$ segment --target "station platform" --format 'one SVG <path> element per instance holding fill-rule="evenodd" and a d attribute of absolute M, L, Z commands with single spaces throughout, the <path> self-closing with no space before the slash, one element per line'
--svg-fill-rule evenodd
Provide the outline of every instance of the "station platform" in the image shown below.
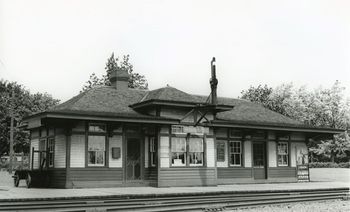
<path fill-rule="evenodd" d="M 273 192 L 303 191 L 322 189 L 326 190 L 329 189 L 349 189 L 350 185 L 348 182 L 307 182 L 303 183 L 280 183 L 258 184 L 246 184 L 224 185 L 209 187 L 168 187 L 164 188 L 144 187 L 127 187 L 105 188 L 68 189 L 59 189 L 33 188 L 27 189 L 24 184 L 18 187 L 0 186 L 0 202 L 3 201 L 49 200 L 70 199 L 104 197 L 102 198 L 117 197 L 129 198 L 132 197 L 159 197 L 167 195 L 182 195 L 180 194 L 193 195 L 235 193 Z"/>

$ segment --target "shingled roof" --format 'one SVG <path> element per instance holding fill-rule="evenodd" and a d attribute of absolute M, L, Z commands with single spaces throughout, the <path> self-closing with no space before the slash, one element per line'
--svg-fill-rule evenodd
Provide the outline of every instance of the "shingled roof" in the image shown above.
<path fill-rule="evenodd" d="M 218 104 L 231 105 L 235 107 L 232 110 L 223 112 L 217 114 L 217 119 L 220 120 L 233 122 L 237 123 L 254 124 L 271 124 L 269 125 L 277 124 L 288 125 L 292 126 L 300 125 L 304 126 L 304 124 L 298 121 L 278 113 L 270 110 L 266 108 L 260 104 L 251 102 L 247 100 L 241 99 L 230 98 L 218 97 Z M 200 98 L 205 101 L 207 97 L 203 96 L 197 96 L 195 97 Z"/>
<path fill-rule="evenodd" d="M 92 114 L 109 115 L 127 117 L 144 117 L 145 115 L 138 113 L 129 107 L 130 104 L 136 103 L 140 101 L 149 91 L 143 90 L 132 89 L 118 90 L 108 86 L 103 86 L 101 87 L 95 87 L 78 95 L 46 112 L 55 112 L 75 114 Z"/>
<path fill-rule="evenodd" d="M 162 119 L 173 122 L 178 119 L 170 119 L 163 117 L 158 117 L 145 114 L 139 112 L 130 107 L 130 105 L 149 101 L 158 100 L 173 102 L 206 103 L 207 96 L 193 95 L 169 86 L 150 91 L 146 90 L 128 89 L 119 90 L 108 86 L 95 87 L 78 95 L 63 103 L 43 113 L 78 115 L 88 115 L 108 117 L 116 117 L 153 120 L 158 120 Z M 250 102 L 246 100 L 230 98 L 226 98 L 218 97 L 218 104 L 234 106 L 232 110 L 221 112 L 217 114 L 217 122 L 232 124 L 238 124 L 260 126 L 272 126 L 306 128 L 313 128 L 288 117 L 265 108 L 259 104 Z"/>
<path fill-rule="evenodd" d="M 175 101 L 185 102 L 198 103 L 202 103 L 201 99 L 194 95 L 189 94 L 170 86 L 166 86 L 166 87 L 161 88 L 150 91 L 142 98 L 142 102 L 150 100 L 156 100 Z"/>

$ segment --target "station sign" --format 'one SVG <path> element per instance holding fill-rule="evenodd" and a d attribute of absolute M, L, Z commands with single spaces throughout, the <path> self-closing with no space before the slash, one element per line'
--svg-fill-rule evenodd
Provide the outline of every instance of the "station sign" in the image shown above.
<path fill-rule="evenodd" d="M 200 135 L 209 134 L 209 127 L 198 126 L 194 126 L 178 125 L 172 125 L 171 129 L 171 133 L 174 134 L 188 134 L 188 133 L 196 135 Z"/>

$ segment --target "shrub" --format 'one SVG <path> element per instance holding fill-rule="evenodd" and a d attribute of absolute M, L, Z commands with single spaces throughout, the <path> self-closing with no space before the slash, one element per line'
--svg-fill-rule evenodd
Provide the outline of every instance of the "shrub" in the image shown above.
<path fill-rule="evenodd" d="M 309 163 L 309 167 L 312 168 L 350 168 L 350 162 L 337 163 L 327 162 L 316 162 L 312 163 Z"/>

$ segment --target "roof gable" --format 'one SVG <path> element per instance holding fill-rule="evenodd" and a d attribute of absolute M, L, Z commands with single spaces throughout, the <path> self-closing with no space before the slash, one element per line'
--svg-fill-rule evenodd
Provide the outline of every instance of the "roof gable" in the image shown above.
<path fill-rule="evenodd" d="M 151 100 L 160 100 L 171 101 L 188 102 L 192 102 L 190 103 L 196 102 L 200 103 L 200 100 L 195 96 L 189 94 L 177 89 L 170 86 L 165 86 L 167 87 L 160 88 L 155 90 L 149 91 L 146 95 L 141 101 L 141 102 Z"/>

